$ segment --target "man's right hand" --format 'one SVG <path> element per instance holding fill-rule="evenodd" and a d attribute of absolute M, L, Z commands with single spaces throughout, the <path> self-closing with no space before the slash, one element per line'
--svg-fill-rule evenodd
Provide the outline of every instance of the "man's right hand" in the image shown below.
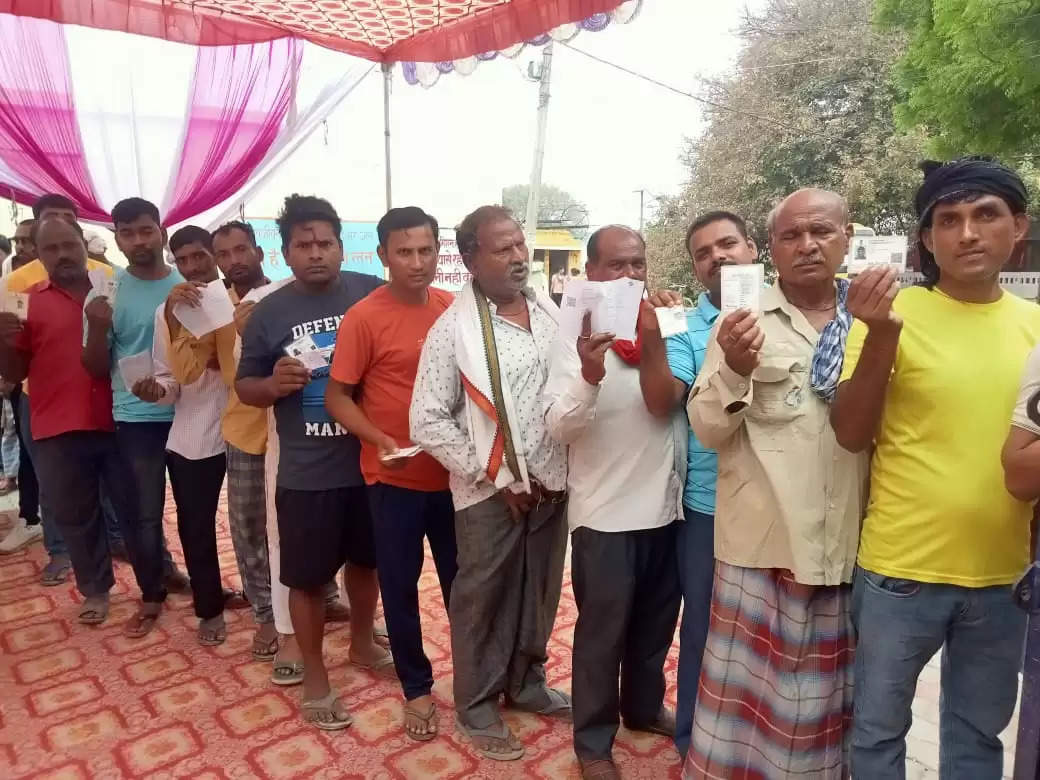
<path fill-rule="evenodd" d="M 582 335 L 578 338 L 576 348 L 582 367 L 582 377 L 589 385 L 598 385 L 605 376 L 605 355 L 613 343 L 615 336 L 610 333 L 591 333 L 591 315 L 586 311 L 583 320 Z"/>
<path fill-rule="evenodd" d="M 206 283 L 194 281 L 187 281 L 178 284 L 171 289 L 168 295 L 167 302 L 167 311 L 172 310 L 173 307 L 179 304 L 183 304 L 192 307 L 198 307 L 201 302 L 201 298 L 200 289 L 206 287 Z"/>
<path fill-rule="evenodd" d="M 736 374 L 747 378 L 759 364 L 759 354 L 764 342 L 765 334 L 757 325 L 757 317 L 748 309 L 739 309 L 725 316 L 719 328 L 717 340 L 724 353 L 726 363 Z"/>
<path fill-rule="evenodd" d="M 285 356 L 276 361 L 273 373 L 269 380 L 275 397 L 283 398 L 304 388 L 310 380 L 310 371 L 297 359 Z"/>
<path fill-rule="evenodd" d="M 106 297 L 94 297 L 89 303 L 87 303 L 84 310 L 87 320 L 89 326 L 101 328 L 106 331 L 111 327 L 113 315 L 112 307 Z"/>
<path fill-rule="evenodd" d="M 898 331 L 902 325 L 902 320 L 891 308 L 900 288 L 895 269 L 884 267 L 871 267 L 859 275 L 851 282 L 848 292 L 846 307 L 850 314 L 863 322 L 871 330 Z"/>
<path fill-rule="evenodd" d="M 6 348 L 14 348 L 18 337 L 22 330 L 23 326 L 22 322 L 16 314 L 8 312 L 0 312 L 0 341 Z"/>

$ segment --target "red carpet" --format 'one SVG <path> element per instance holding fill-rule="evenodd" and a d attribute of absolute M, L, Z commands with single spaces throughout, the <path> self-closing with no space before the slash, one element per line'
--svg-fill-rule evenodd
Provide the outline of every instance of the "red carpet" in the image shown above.
<path fill-rule="evenodd" d="M 397 778 L 580 778 L 572 749 L 570 725 L 538 716 L 507 714 L 506 719 L 528 749 L 522 761 L 501 763 L 478 758 L 454 732 L 451 704 L 451 660 L 447 619 L 429 561 L 421 585 L 427 651 L 434 664 L 442 734 L 430 743 L 414 743 L 400 732 L 400 689 L 393 681 L 377 678 L 347 664 L 348 628 L 340 625 L 326 635 L 325 652 L 332 679 L 354 716 L 354 724 L 344 732 L 326 733 L 304 724 L 298 716 L 298 689 L 279 689 L 269 683 L 270 665 L 253 661 L 249 654 L 253 625 L 249 611 L 227 612 L 229 640 L 218 648 L 198 646 L 189 596 L 171 596 L 157 628 L 143 640 L 125 640 L 120 627 L 135 609 L 136 586 L 128 564 L 118 563 L 110 620 L 98 629 L 76 623 L 76 605 L 81 599 L 72 582 L 53 589 L 37 584 L 46 557 L 40 544 L 26 551 L 0 559 L 0 778 L 106 779 L 125 778 L 278 778 L 362 778 L 370 780 Z M 670 740 L 620 731 L 614 754 L 625 779 L 661 780 L 679 776 L 679 761 Z M 573 626 L 576 615 L 568 574 L 552 641 L 548 668 L 551 684 L 569 690 Z M 230 586 L 239 585 L 223 504 L 218 537 L 222 569 Z M 168 497 L 167 538 L 178 561 L 181 555 Z M 675 647 L 668 661 L 669 705 L 674 707 Z"/>

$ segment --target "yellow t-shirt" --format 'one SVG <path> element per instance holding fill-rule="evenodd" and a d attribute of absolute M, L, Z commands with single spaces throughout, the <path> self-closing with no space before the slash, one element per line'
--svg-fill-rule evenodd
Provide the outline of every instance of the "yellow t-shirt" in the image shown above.
<path fill-rule="evenodd" d="M 1014 499 L 1005 489 L 1001 455 L 1027 357 L 1040 339 L 1040 306 L 1005 292 L 999 301 L 985 305 L 959 302 L 936 290 L 915 287 L 899 292 L 893 307 L 904 321 L 872 460 L 870 494 L 857 561 L 861 567 L 885 576 L 972 587 L 1014 583 L 1028 563 L 1031 505 Z M 867 327 L 856 320 L 848 337 L 842 380 L 850 379 L 862 350 Z"/>

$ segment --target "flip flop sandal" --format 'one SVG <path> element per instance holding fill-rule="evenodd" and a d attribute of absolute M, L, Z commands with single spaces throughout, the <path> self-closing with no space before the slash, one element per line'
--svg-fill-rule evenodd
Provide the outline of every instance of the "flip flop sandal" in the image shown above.
<path fill-rule="evenodd" d="M 342 703 L 335 692 L 331 690 L 328 694 L 320 699 L 301 701 L 301 713 L 305 722 L 311 723 L 321 730 L 330 731 L 340 730 L 352 725 L 352 716 L 344 710 L 340 711 L 337 705 L 341 708 Z M 332 716 L 330 721 L 327 717 L 323 720 L 321 716 Z"/>
<path fill-rule="evenodd" d="M 523 757 L 525 750 L 505 723 L 501 722 L 495 726 L 483 729 L 471 728 L 465 725 L 456 714 L 456 725 L 465 740 L 472 742 L 474 748 L 478 753 L 486 758 L 498 761 L 513 761 Z M 482 744 L 477 740 L 487 740 L 506 749 L 498 751 L 492 750 L 487 743 Z"/>
<path fill-rule="evenodd" d="M 304 665 L 302 661 L 294 662 L 280 661 L 276 660 L 273 665 L 272 670 L 271 682 L 276 685 L 281 686 L 292 686 L 302 684 L 304 676 Z"/>
<path fill-rule="evenodd" d="M 231 610 L 237 610 L 248 609 L 252 606 L 245 596 L 243 592 L 226 588 L 223 589 L 224 603 L 224 609 Z"/>
<path fill-rule="evenodd" d="M 226 624 L 222 623 L 217 626 L 212 628 L 204 628 L 200 623 L 197 634 L 197 638 L 200 645 L 205 646 L 217 646 L 224 643 L 227 637 L 227 631 Z"/>
<path fill-rule="evenodd" d="M 383 657 L 371 664 L 366 664 L 351 660 L 350 663 L 359 668 L 380 676 L 392 679 L 396 677 L 396 671 L 394 667 L 394 661 L 392 653 L 388 650 Z"/>
<path fill-rule="evenodd" d="M 423 742 L 431 740 L 437 736 L 437 715 L 436 706 L 431 702 L 428 712 L 424 713 L 412 707 L 410 703 L 406 702 L 404 706 L 405 723 L 404 728 L 405 734 L 410 738 L 416 741 Z M 408 728 L 408 718 L 410 717 L 423 723 L 429 729 L 424 733 L 418 733 Z"/>
<path fill-rule="evenodd" d="M 253 635 L 251 655 L 256 661 L 270 661 L 275 657 L 279 649 L 279 640 L 277 634 L 270 641 L 265 641 L 260 634 L 260 628 Z"/>
<path fill-rule="evenodd" d="M 52 559 L 41 572 L 40 581 L 41 585 L 50 587 L 61 585 L 66 581 L 71 570 L 71 562 L 67 559 Z"/>
<path fill-rule="evenodd" d="M 572 714 L 571 710 L 572 706 L 570 697 L 562 691 L 552 688 L 547 688 L 546 691 L 550 699 L 550 704 L 546 707 L 535 713 L 544 716 L 565 719 L 571 718 Z"/>
<path fill-rule="evenodd" d="M 132 638 L 142 638 L 148 634 L 154 627 L 159 617 L 159 613 L 145 613 L 139 611 L 125 624 L 123 632 L 125 637 Z"/>
<path fill-rule="evenodd" d="M 89 598 L 84 601 L 81 609 L 78 615 L 78 622 L 84 625 L 97 625 L 103 623 L 107 619 L 109 612 L 109 603 L 107 599 L 95 599 Z"/>

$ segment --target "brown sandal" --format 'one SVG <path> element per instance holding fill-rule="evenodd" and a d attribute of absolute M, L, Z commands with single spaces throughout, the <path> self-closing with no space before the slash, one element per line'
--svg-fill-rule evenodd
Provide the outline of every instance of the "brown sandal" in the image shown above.
<path fill-rule="evenodd" d="M 423 742 L 431 740 L 437 736 L 438 731 L 437 712 L 435 704 L 431 703 L 426 713 L 421 712 L 413 707 L 409 701 L 404 704 L 404 713 L 405 719 L 404 730 L 407 736 L 413 740 Z M 423 734 L 409 728 L 409 717 L 422 723 L 427 729 Z"/>
<path fill-rule="evenodd" d="M 129 638 L 142 638 L 152 631 L 159 617 L 159 612 L 147 613 L 139 609 L 137 613 L 124 625 L 123 634 Z"/>

